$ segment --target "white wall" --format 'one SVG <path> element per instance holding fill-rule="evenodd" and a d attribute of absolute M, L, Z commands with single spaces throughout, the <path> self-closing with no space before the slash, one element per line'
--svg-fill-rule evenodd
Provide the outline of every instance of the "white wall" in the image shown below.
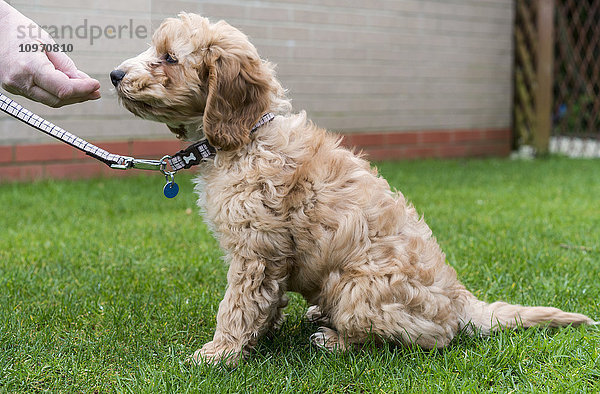
<path fill-rule="evenodd" d="M 102 28 L 121 25 L 143 26 L 149 31 L 165 17 L 175 15 L 180 11 L 198 12 L 214 20 L 225 19 L 249 35 L 263 57 L 279 64 L 279 77 L 288 89 L 296 110 L 305 109 L 319 125 L 342 132 L 456 129 L 509 128 L 511 120 L 513 0 L 298 0 L 260 1 L 226 0 L 220 1 L 12 0 L 11 4 L 39 23 L 51 26 L 82 26 L 87 19 L 88 34 L 92 25 Z M 74 51 L 71 56 L 80 68 L 101 81 L 103 99 L 54 110 L 18 97 L 20 103 L 77 135 L 96 141 L 138 138 L 161 138 L 171 136 L 164 126 L 137 119 L 118 106 L 107 74 L 121 61 L 144 50 L 151 38 L 130 36 L 127 29 L 123 29 L 121 38 L 99 38 L 92 45 L 89 38 L 57 39 L 62 43 L 73 43 Z M 48 142 L 52 140 L 1 115 L 0 120 L 0 145 Z"/>

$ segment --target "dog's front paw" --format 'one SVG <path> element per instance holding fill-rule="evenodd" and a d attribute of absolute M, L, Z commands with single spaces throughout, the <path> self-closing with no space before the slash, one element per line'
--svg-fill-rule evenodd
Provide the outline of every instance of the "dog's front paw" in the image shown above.
<path fill-rule="evenodd" d="M 203 363 L 214 364 L 224 363 L 228 366 L 236 366 L 240 360 L 241 352 L 232 349 L 217 345 L 214 341 L 210 341 L 188 358 L 188 362 L 198 365 Z"/>

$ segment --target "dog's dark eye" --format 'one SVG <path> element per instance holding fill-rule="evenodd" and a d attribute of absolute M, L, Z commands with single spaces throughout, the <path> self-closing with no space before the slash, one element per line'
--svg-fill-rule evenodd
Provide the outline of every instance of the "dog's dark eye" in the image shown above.
<path fill-rule="evenodd" d="M 175 64 L 179 61 L 170 54 L 166 54 L 165 57 L 165 61 L 168 63 L 173 64 Z"/>

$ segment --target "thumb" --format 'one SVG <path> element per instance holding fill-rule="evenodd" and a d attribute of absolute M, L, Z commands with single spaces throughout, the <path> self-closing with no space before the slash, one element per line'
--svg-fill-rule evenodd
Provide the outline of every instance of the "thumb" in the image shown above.
<path fill-rule="evenodd" d="M 78 70 L 76 74 L 76 78 L 85 79 L 92 78 L 89 75 L 84 72 L 80 70 Z"/>
<path fill-rule="evenodd" d="M 78 70 L 74 63 L 64 52 L 56 51 L 47 51 L 46 54 L 48 58 L 57 70 L 61 71 L 65 74 L 70 78 L 79 78 Z"/>

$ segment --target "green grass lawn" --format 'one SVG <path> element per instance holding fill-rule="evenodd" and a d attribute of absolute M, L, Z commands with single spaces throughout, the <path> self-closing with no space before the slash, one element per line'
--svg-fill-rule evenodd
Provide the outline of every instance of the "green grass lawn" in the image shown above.
<path fill-rule="evenodd" d="M 426 351 L 416 348 L 366 346 L 361 350 L 331 355 L 309 345 L 308 336 L 318 328 L 302 319 L 307 304 L 294 294 L 283 329 L 272 338 L 261 340 L 255 353 L 235 369 L 184 364 L 185 357 L 212 338 L 216 311 L 226 285 L 226 269 L 219 249 L 197 212 L 189 174 L 177 176 L 182 191 L 173 201 L 162 197 L 162 176 L 82 181 L 52 181 L 0 186 L 0 391 L 151 392 L 277 392 L 512 391 L 600 391 L 600 329 L 592 327 L 506 331 L 487 338 L 459 337 L 444 351 Z M 380 172 L 413 202 L 426 219 L 463 283 L 483 300 L 554 306 L 600 318 L 600 161 L 553 159 L 534 161 L 439 161 L 380 163 Z"/>

